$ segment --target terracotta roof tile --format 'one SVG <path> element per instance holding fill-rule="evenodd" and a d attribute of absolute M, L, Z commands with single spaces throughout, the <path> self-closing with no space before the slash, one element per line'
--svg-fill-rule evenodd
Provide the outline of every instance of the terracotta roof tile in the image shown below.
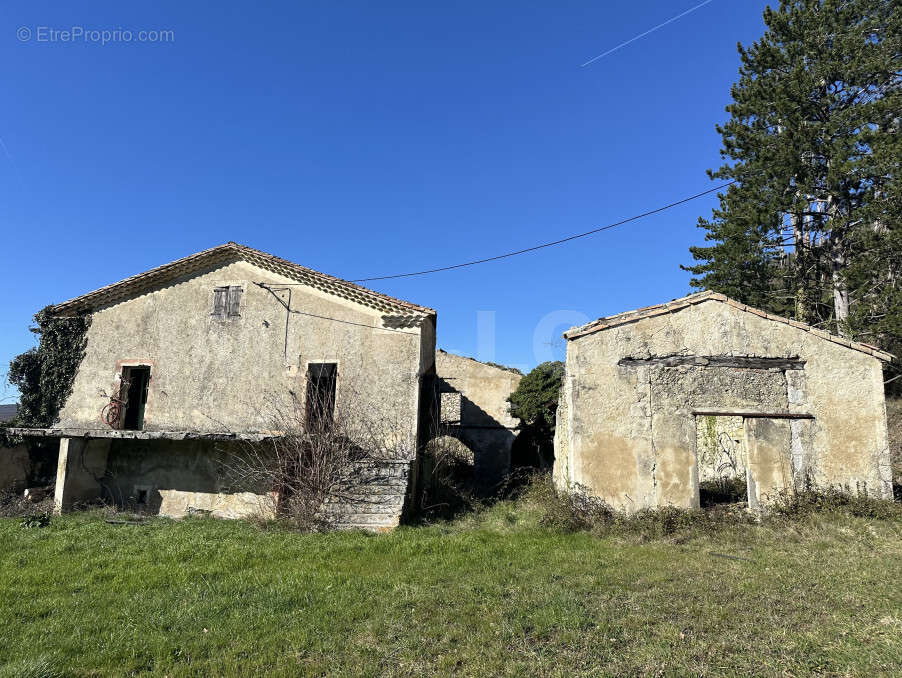
<path fill-rule="evenodd" d="M 206 267 L 235 260 L 243 260 L 275 273 L 297 281 L 319 290 L 363 305 L 388 314 L 435 315 L 435 310 L 370 290 L 354 283 L 307 268 L 259 250 L 233 242 L 229 242 L 138 274 L 52 307 L 52 312 L 58 315 L 65 315 L 86 312 L 165 285 L 183 276 Z"/>

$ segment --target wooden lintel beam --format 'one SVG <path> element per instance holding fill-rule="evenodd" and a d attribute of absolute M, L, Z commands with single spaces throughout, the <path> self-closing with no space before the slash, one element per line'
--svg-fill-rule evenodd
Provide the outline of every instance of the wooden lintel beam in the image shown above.
<path fill-rule="evenodd" d="M 808 413 L 774 412 L 729 411 L 727 410 L 693 410 L 692 414 L 696 416 L 725 416 L 749 418 L 795 419 L 815 419 L 815 415 Z"/>

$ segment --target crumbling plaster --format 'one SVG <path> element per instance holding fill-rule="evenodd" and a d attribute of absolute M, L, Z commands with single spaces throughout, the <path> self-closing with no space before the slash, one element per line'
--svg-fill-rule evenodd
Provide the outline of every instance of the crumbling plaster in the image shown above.
<path fill-rule="evenodd" d="M 104 499 L 132 506 L 144 495 L 140 509 L 177 517 L 195 509 L 223 517 L 272 515 L 276 499 L 271 488 L 243 487 L 228 469 L 234 447 L 273 437 L 301 420 L 282 414 L 295 408 L 303 416 L 308 364 L 326 362 L 338 364 L 335 410 L 352 436 L 357 432 L 389 459 L 371 464 L 376 479 L 358 490 L 360 496 L 335 509 L 336 525 L 381 530 L 397 526 L 416 481 L 416 456 L 426 434 L 423 411 L 428 409 L 435 372 L 435 315 L 426 308 L 398 305 L 398 316 L 310 287 L 236 257 L 234 261 L 220 261 L 154 289 L 93 309 L 85 353 L 71 391 L 55 427 L 34 434 L 61 436 L 56 489 L 56 509 L 63 512 L 82 502 Z M 143 364 L 151 368 L 142 432 L 111 431 L 100 415 L 112 395 L 119 393 L 122 367 Z M 225 318 L 212 316 L 215 287 L 241 286 L 239 317 Z"/>
<path fill-rule="evenodd" d="M 559 487 L 582 485 L 619 508 L 632 510 L 669 504 L 686 507 L 698 505 L 698 471 L 695 458 L 695 411 L 707 409 L 812 414 L 813 420 L 781 420 L 787 431 L 787 453 L 798 475 L 806 473 L 819 485 L 840 485 L 884 497 L 892 496 L 881 366 L 879 359 L 824 339 L 787 323 L 779 323 L 710 299 L 676 312 L 647 317 L 568 340 L 567 359 L 557 423 L 555 480 Z M 769 358 L 798 358 L 805 363 L 803 370 L 762 370 L 707 366 L 619 365 L 622 358 L 649 359 L 674 355 L 697 356 L 747 356 Z"/>
<path fill-rule="evenodd" d="M 416 447 L 421 377 L 434 369 L 434 317 L 422 319 L 421 326 L 405 326 L 409 319 L 385 318 L 380 312 L 306 286 L 243 261 L 239 260 L 180 279 L 162 288 L 94 311 L 85 355 L 60 418 L 61 428 L 88 429 L 106 428 L 100 417 L 101 409 L 118 390 L 117 376 L 123 365 L 145 364 L 152 366 L 144 429 L 206 432 L 270 430 L 273 426 L 270 401 L 285 403 L 293 393 L 303 400 L 307 364 L 311 362 L 338 362 L 339 368 L 337 407 L 349 406 L 390 419 L 397 436 L 396 444 L 412 458 Z M 214 287 L 240 284 L 243 288 L 239 318 L 221 319 L 211 317 Z M 272 290 L 256 285 L 261 281 Z"/>

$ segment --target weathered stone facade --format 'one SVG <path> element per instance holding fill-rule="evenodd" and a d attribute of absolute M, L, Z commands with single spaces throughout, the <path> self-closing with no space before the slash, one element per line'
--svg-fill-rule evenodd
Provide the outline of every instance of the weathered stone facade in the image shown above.
<path fill-rule="evenodd" d="M 881 360 L 891 356 L 798 323 L 761 312 L 713 293 L 701 293 L 655 307 L 605 318 L 567 333 L 567 359 L 556 428 L 554 478 L 558 487 L 582 486 L 619 509 L 629 511 L 671 505 L 688 508 L 699 505 L 699 481 L 723 473 L 726 461 L 699 444 L 712 416 L 728 420 L 714 424 L 715 433 L 740 433 L 737 469 L 745 469 L 751 507 L 762 505 L 782 490 L 804 482 L 841 487 L 879 497 L 892 498 Z"/>
<path fill-rule="evenodd" d="M 181 515 L 193 507 L 228 517 L 247 514 L 268 494 L 268 489 L 237 490 L 229 486 L 217 457 L 228 439 L 275 434 L 273 410 L 280 403 L 305 401 L 311 366 L 334 365 L 334 411 L 357 411 L 379 420 L 383 447 L 395 451 L 392 467 L 401 464 L 405 481 L 412 479 L 417 453 L 425 441 L 423 424 L 435 368 L 435 312 L 296 265 L 231 242 L 54 307 L 57 314 L 92 313 L 85 355 L 54 433 L 62 438 L 56 502 L 62 510 L 76 501 L 104 495 L 114 499 L 139 496 L 166 515 Z M 129 368 L 150 371 L 143 394 L 131 394 L 142 399 L 140 434 L 110 437 L 109 411 L 111 398 L 122 396 L 121 378 Z M 382 528 L 398 524 L 406 488 L 401 488 L 401 499 L 375 517 L 363 516 L 359 522 Z M 235 289 L 228 308 L 215 295 Z"/>
<path fill-rule="evenodd" d="M 474 463 L 474 473 L 477 484 L 486 490 L 497 485 L 510 470 L 511 447 L 516 436 L 519 420 L 511 416 L 507 399 L 517 387 L 523 375 L 514 370 L 484 363 L 471 358 L 459 356 L 439 350 L 436 356 L 436 367 L 441 408 L 440 433 L 457 439 L 472 452 Z"/>

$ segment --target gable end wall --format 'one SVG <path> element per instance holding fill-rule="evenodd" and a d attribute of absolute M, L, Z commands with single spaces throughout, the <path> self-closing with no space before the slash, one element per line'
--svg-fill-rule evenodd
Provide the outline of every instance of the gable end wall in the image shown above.
<path fill-rule="evenodd" d="M 339 362 L 339 385 L 336 407 L 351 406 L 382 414 L 403 440 L 398 441 L 412 456 L 416 447 L 420 376 L 429 369 L 434 347 L 434 330 L 431 325 L 423 337 L 417 327 L 402 327 L 404 333 L 383 328 L 380 312 L 309 288 L 250 264 L 237 261 L 181 279 L 162 288 L 95 311 L 87 339 L 86 354 L 60 418 L 60 427 L 90 429 L 106 428 L 99 414 L 118 387 L 117 377 L 123 364 L 150 364 L 151 376 L 145 419 L 145 430 L 194 431 L 259 431 L 273 428 L 267 402 L 273 398 L 284 403 L 292 391 L 303 398 L 307 365 L 311 362 Z M 241 318 L 223 320 L 211 317 L 214 287 L 242 284 Z M 277 289 L 271 292 L 252 283 L 263 282 Z M 289 314 L 283 304 L 290 303 L 296 313 Z"/>
<path fill-rule="evenodd" d="M 771 321 L 716 301 L 708 301 L 677 312 L 646 318 L 567 341 L 567 372 L 562 391 L 556 447 L 555 478 L 558 486 L 581 484 L 619 508 L 631 510 L 668 504 L 690 507 L 698 502 L 698 473 L 695 464 L 695 410 L 712 409 L 771 411 L 812 414 L 815 419 L 792 424 L 795 467 L 821 485 L 838 485 L 884 497 L 892 496 L 881 363 L 874 357 L 847 348 L 790 325 Z M 641 365 L 641 360 L 675 355 L 795 358 L 805 361 L 804 370 L 746 370 L 726 367 Z M 633 366 L 618 365 L 622 358 L 637 359 Z"/>

